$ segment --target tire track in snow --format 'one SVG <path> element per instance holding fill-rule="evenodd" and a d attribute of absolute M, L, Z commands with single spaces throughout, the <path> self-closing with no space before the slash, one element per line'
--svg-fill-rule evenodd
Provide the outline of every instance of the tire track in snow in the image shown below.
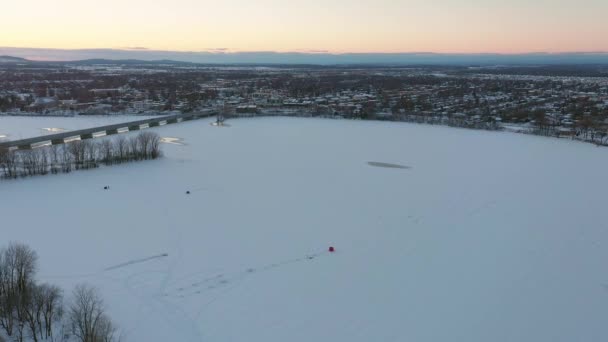
<path fill-rule="evenodd" d="M 124 263 L 105 268 L 103 271 L 109 271 L 121 268 L 135 264 L 143 263 L 149 261 L 156 259 L 168 257 L 168 253 L 164 253 L 162 254 L 161 254 L 145 258 L 132 260 Z"/>
<path fill-rule="evenodd" d="M 197 295 L 223 289 L 243 280 L 251 275 L 269 271 L 297 263 L 309 261 L 313 261 L 320 257 L 330 252 L 318 252 L 320 253 L 309 254 L 302 257 L 287 260 L 268 264 L 257 267 L 249 267 L 239 271 L 228 274 L 220 273 L 213 275 L 204 275 L 199 272 L 194 273 L 189 276 L 183 277 L 180 281 L 173 284 L 171 289 L 162 294 L 163 297 L 174 297 L 182 300 Z M 193 275 L 201 275 L 197 277 L 190 277 Z"/>
<path fill-rule="evenodd" d="M 141 324 L 151 313 L 155 315 L 158 320 L 172 328 L 177 329 L 182 334 L 190 335 L 182 340 L 187 341 L 203 341 L 203 337 L 195 321 L 185 312 L 175 305 L 163 300 L 160 296 L 147 293 L 140 288 L 139 284 L 134 284 L 134 280 L 139 276 L 154 273 L 164 274 L 166 272 L 160 271 L 143 271 L 145 272 L 135 273 L 123 278 L 114 278 L 107 275 L 103 275 L 108 279 L 116 282 L 134 299 L 138 302 L 138 307 L 136 311 L 140 312 L 140 317 L 134 325 L 125 333 L 131 334 L 141 328 Z"/>
<path fill-rule="evenodd" d="M 219 273 L 210 276 L 207 271 L 194 272 L 171 282 L 174 275 L 174 268 L 182 257 L 181 253 L 177 253 L 179 257 L 168 265 L 166 271 L 146 271 L 130 274 L 125 277 L 116 278 L 111 276 L 108 272 L 151 261 L 156 259 L 167 258 L 169 254 L 165 253 L 144 258 L 131 260 L 126 262 L 108 267 L 96 273 L 70 276 L 75 278 L 84 277 L 100 276 L 117 283 L 138 303 L 138 312 L 155 312 L 160 317 L 174 326 L 180 326 L 180 331 L 189 336 L 188 338 L 194 341 L 201 341 L 204 337 L 198 326 L 198 319 L 207 307 L 236 288 L 252 275 L 266 272 L 302 262 L 313 261 L 322 256 L 330 253 L 325 251 L 306 255 L 300 257 L 253 267 L 249 267 L 229 274 Z M 179 302 L 191 297 L 202 299 L 202 303 L 197 311 L 190 314 L 184 310 Z M 154 281 L 136 281 L 137 277 L 152 273 L 157 273 L 162 275 L 158 282 Z M 141 320 L 138 320 L 126 333 L 131 334 L 141 328 Z M 155 283 L 156 294 L 146 293 L 145 288 Z M 180 251 L 181 237 L 177 241 L 177 250 Z"/>
<path fill-rule="evenodd" d="M 99 276 L 106 272 L 122 268 L 132 265 L 142 263 L 153 260 L 168 257 L 169 255 L 167 252 L 162 254 L 156 255 L 144 258 L 131 260 L 123 263 L 108 267 L 96 272 L 80 274 L 64 275 L 53 275 L 41 276 L 41 278 L 46 279 L 71 279 L 88 278 L 92 277 Z"/>

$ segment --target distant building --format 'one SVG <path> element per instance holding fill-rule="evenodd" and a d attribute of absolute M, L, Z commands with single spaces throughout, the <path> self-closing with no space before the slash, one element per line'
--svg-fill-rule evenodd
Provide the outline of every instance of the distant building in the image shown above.
<path fill-rule="evenodd" d="M 110 97 L 119 95 L 123 93 L 124 93 L 124 89 L 120 88 L 113 88 L 111 89 L 93 89 L 89 91 L 92 93 L 97 97 Z"/>
<path fill-rule="evenodd" d="M 255 105 L 241 105 L 236 107 L 236 112 L 239 113 L 257 113 L 258 111 L 258 107 Z"/>

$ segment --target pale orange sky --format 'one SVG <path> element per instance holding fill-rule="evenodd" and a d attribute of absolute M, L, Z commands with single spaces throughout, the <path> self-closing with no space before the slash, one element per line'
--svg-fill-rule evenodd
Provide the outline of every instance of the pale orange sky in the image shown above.
<path fill-rule="evenodd" d="M 135 0 L 8 0 L 3 2 L 0 14 L 0 46 L 74 49 L 143 47 L 160 50 L 201 51 L 225 47 L 231 51 L 294 51 L 325 50 L 331 52 L 487 52 L 510 53 L 533 52 L 608 51 L 608 0 L 582 0 L 576 1 L 554 0 L 485 0 L 378 0 L 374 1 L 352 0 L 310 0 L 306 1 L 262 0 L 251 1 L 241 0 L 173 0 L 169 1 Z"/>

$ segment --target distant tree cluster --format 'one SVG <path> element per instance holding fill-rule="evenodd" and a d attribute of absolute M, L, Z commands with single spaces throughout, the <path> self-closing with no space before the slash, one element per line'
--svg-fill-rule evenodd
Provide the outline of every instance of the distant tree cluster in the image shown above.
<path fill-rule="evenodd" d="M 116 341 L 117 329 L 105 312 L 103 301 L 95 288 L 85 285 L 78 285 L 73 292 L 72 298 L 67 306 L 64 303 L 63 291 L 55 285 L 36 282 L 35 278 L 38 267 L 38 254 L 26 245 L 11 242 L 7 248 L 0 249 L 0 341 L 8 340 L 22 342 L 26 341 L 101 342 L 109 342 Z"/>
<path fill-rule="evenodd" d="M 133 161 L 156 159 L 160 157 L 162 153 L 160 146 L 160 136 L 152 132 L 142 132 L 136 136 L 129 137 L 119 136 L 115 138 L 108 138 L 95 142 L 91 140 L 81 140 L 59 145 L 55 145 L 27 150 L 20 150 L 14 151 L 0 150 L 0 177 L 10 179 L 38 175 L 66 173 L 76 170 L 96 168 L 100 165 L 110 165 Z"/>
<path fill-rule="evenodd" d="M 486 118 L 483 120 L 472 120 L 467 117 L 445 116 L 440 116 L 416 112 L 411 112 L 407 113 L 394 115 L 391 119 L 393 121 L 408 122 L 435 125 L 444 125 L 452 127 L 486 130 L 500 130 L 501 128 L 497 122 L 490 117 Z"/>

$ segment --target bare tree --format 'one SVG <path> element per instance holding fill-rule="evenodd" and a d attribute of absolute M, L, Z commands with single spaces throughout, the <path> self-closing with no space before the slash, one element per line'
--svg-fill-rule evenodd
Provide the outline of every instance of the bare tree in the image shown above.
<path fill-rule="evenodd" d="M 43 307 L 42 314 L 44 326 L 45 327 L 44 334 L 46 338 L 53 336 L 53 327 L 61 323 L 63 316 L 63 297 L 62 290 L 56 286 L 47 284 L 44 284 L 39 287 L 39 290 L 43 299 Z"/>
<path fill-rule="evenodd" d="M 75 165 L 76 170 L 80 169 L 84 163 L 85 155 L 85 149 L 83 141 L 74 141 L 66 145 L 69 152 L 70 152 L 72 161 Z"/>
<path fill-rule="evenodd" d="M 6 148 L 4 148 L 0 147 L 0 170 L 4 173 L 2 174 L 6 173 L 6 163 L 8 158 L 9 152 L 10 151 Z"/>
<path fill-rule="evenodd" d="M 141 159 L 141 157 L 139 151 L 139 146 L 140 148 L 139 140 L 136 138 L 132 137 L 128 140 L 129 150 L 130 148 L 130 153 L 129 153 L 132 160 L 137 160 Z"/>
<path fill-rule="evenodd" d="M 7 267 L 10 285 L 21 291 L 25 291 L 28 285 L 32 280 L 37 270 L 37 265 L 38 257 L 36 252 L 29 247 L 25 245 L 17 243 L 10 243 L 8 248 L 4 252 L 4 260 Z"/>
<path fill-rule="evenodd" d="M 114 145 L 113 145 L 111 140 L 107 139 L 103 139 L 99 144 L 98 148 L 100 151 L 101 156 L 100 154 L 101 161 L 107 165 L 111 165 L 114 161 L 115 157 L 114 156 Z"/>
<path fill-rule="evenodd" d="M 60 162 L 62 166 L 62 172 L 67 173 L 71 172 L 73 163 L 74 163 L 73 155 L 70 150 L 69 146 L 65 144 L 62 144 L 60 150 Z"/>
<path fill-rule="evenodd" d="M 30 337 L 36 342 L 53 338 L 53 327 L 60 324 L 63 313 L 62 298 L 62 292 L 58 287 L 47 284 L 36 285 L 32 284 L 30 300 L 25 307 L 24 316 L 29 329 Z"/>
<path fill-rule="evenodd" d="M 34 342 L 38 342 L 42 337 L 41 333 L 43 329 L 41 323 L 41 319 L 43 308 L 43 300 L 41 293 L 35 284 L 31 284 L 31 288 L 27 291 L 30 293 L 30 297 L 28 301 L 22 309 L 23 311 L 23 317 L 29 329 L 30 335 Z"/>
<path fill-rule="evenodd" d="M 110 319 L 105 313 L 104 302 L 96 289 L 87 285 L 79 285 L 74 289 L 73 296 L 73 301 L 69 309 L 69 320 L 71 327 L 72 334 L 81 342 L 110 342 L 115 340 L 116 329 Z"/>
<path fill-rule="evenodd" d="M 135 160 L 156 159 L 163 155 L 160 146 L 161 139 L 158 134 L 151 132 L 142 132 L 138 135 L 127 138 L 121 136 L 114 139 L 107 138 L 96 143 L 89 140 L 78 140 L 58 146 L 49 146 L 25 150 L 10 151 L 5 149 L 0 151 L 0 178 L 13 178 L 40 175 L 44 175 L 50 172 L 54 174 L 60 172 L 69 173 L 73 168 L 77 170 L 82 169 L 97 168 L 101 162 L 107 165 Z"/>
<path fill-rule="evenodd" d="M 57 145 L 53 145 L 49 147 L 50 166 L 51 170 L 49 171 L 53 174 L 57 174 L 59 172 L 60 168 L 60 151 L 58 146 Z"/>
<path fill-rule="evenodd" d="M 8 263 L 5 256 L 6 252 L 5 250 L 0 250 L 0 327 L 5 331 L 8 336 L 12 336 L 14 330 L 15 320 L 15 316 L 14 314 L 16 305 L 14 295 L 12 282 L 11 271 L 8 266 Z"/>
<path fill-rule="evenodd" d="M 116 138 L 115 143 L 114 151 L 117 155 L 115 156 L 117 157 L 119 162 L 123 162 L 126 160 L 128 152 L 128 147 L 127 140 L 124 136 L 120 136 Z"/>
<path fill-rule="evenodd" d="M 157 136 L 154 140 L 152 146 L 152 154 L 153 160 L 162 156 L 162 151 L 160 147 L 161 143 L 161 139 L 160 136 Z"/>
<path fill-rule="evenodd" d="M 149 152 L 150 158 L 155 159 L 159 158 L 161 156 L 161 152 L 160 147 L 161 139 L 159 135 L 155 133 L 151 133 L 150 140 L 149 148 Z"/>
<path fill-rule="evenodd" d="M 36 157 L 34 152 L 32 151 L 21 151 L 18 153 L 23 169 L 23 176 L 32 176 L 35 174 L 36 166 Z"/>
<path fill-rule="evenodd" d="M 39 175 L 43 175 L 48 173 L 49 162 L 48 161 L 49 159 L 48 148 L 40 148 L 32 151 L 34 155 L 36 166 L 35 174 Z"/>
<path fill-rule="evenodd" d="M 0 148 L 0 177 L 4 178 L 8 177 L 8 160 L 9 150 L 4 148 Z"/>
<path fill-rule="evenodd" d="M 158 134 L 151 132 L 141 132 L 136 138 L 138 142 L 138 147 L 141 155 L 143 159 L 156 159 L 159 155 L 160 137 Z"/>
<path fill-rule="evenodd" d="M 27 341 L 71 341 L 76 340 L 82 342 L 110 342 L 118 340 L 117 329 L 105 312 L 103 301 L 95 288 L 85 285 L 79 285 L 74 290 L 73 301 L 65 318 L 64 316 L 63 295 L 61 289 L 56 286 L 44 283 L 39 285 L 34 281 L 38 258 L 36 252 L 24 245 L 12 242 L 8 247 L 0 250 L 0 330 L 0 342 L 3 342 L 2 337 L 7 337 L 12 341 L 22 342 Z"/>
<path fill-rule="evenodd" d="M 84 153 L 85 169 L 94 168 L 98 167 L 97 162 L 99 153 L 98 148 L 98 144 L 96 144 L 89 140 L 85 140 L 83 141 L 84 149 Z"/>
<path fill-rule="evenodd" d="M 142 132 L 138 134 L 139 135 L 135 138 L 138 142 L 139 154 L 140 154 L 142 159 L 148 159 L 148 150 L 150 142 L 150 132 Z"/>
<path fill-rule="evenodd" d="M 37 255 L 35 251 L 24 245 L 16 243 L 11 243 L 8 248 L 0 251 L 1 256 L 0 269 L 0 325 L 9 337 L 15 334 L 19 341 L 23 341 L 26 322 L 26 309 L 31 301 L 32 297 L 31 289 L 34 282 L 34 276 L 37 269 Z"/>

